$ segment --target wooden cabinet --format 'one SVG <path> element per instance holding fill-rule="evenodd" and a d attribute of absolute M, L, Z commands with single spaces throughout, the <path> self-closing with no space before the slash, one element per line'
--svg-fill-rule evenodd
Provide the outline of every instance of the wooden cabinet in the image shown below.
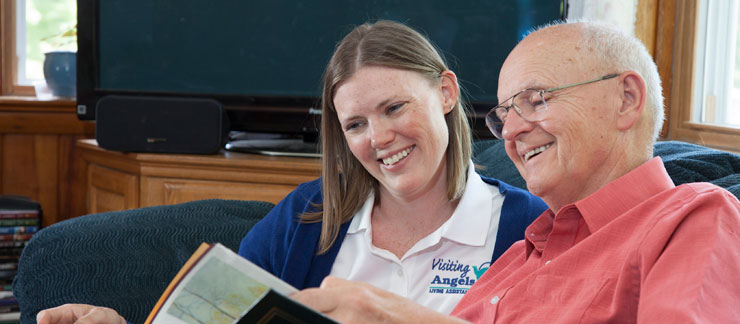
<path fill-rule="evenodd" d="M 151 206 L 173 204 L 196 200 L 212 198 L 267 201 L 277 203 L 300 183 L 316 179 L 320 174 L 320 159 L 308 158 L 276 157 L 223 151 L 214 155 L 161 154 L 155 153 L 128 153 L 109 151 L 100 148 L 94 140 L 80 140 L 77 144 L 87 165 L 88 212 L 92 213 Z"/>

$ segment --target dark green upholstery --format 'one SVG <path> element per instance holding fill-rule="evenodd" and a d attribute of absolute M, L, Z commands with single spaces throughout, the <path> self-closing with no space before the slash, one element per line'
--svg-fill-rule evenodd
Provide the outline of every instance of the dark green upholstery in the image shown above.
<path fill-rule="evenodd" d="M 22 323 L 35 323 L 35 317 L 38 311 L 66 303 L 85 303 L 111 307 L 133 323 L 143 323 L 160 295 L 180 268 L 202 242 L 220 242 L 234 251 L 238 250 L 241 239 L 253 225 L 273 207 L 272 203 L 253 201 L 205 200 L 174 205 L 153 207 L 122 211 L 87 215 L 57 223 L 38 232 L 24 250 L 20 261 L 18 274 L 14 282 L 14 291 L 21 307 Z"/>

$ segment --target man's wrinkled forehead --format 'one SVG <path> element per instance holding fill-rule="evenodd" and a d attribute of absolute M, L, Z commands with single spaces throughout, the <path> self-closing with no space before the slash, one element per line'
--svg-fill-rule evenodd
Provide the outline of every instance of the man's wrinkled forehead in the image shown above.
<path fill-rule="evenodd" d="M 578 27 L 569 26 L 555 26 L 540 30 L 528 36 L 520 42 L 508 56 L 503 65 L 500 73 L 498 95 L 502 100 L 515 93 L 526 88 L 542 88 L 551 87 L 567 83 L 571 80 L 579 80 L 584 72 L 589 60 L 582 53 L 581 31 Z"/>

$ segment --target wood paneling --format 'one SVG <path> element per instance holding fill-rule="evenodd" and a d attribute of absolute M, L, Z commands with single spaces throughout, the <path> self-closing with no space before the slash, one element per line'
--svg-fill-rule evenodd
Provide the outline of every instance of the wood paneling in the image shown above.
<path fill-rule="evenodd" d="M 43 210 L 42 225 L 52 224 L 58 215 L 58 169 L 59 161 L 58 150 L 59 140 L 58 135 L 27 135 L 2 135 L 3 148 L 2 161 L 2 171 L 3 177 L 2 192 L 6 194 L 13 194 L 27 196 L 40 202 Z"/>
<path fill-rule="evenodd" d="M 664 124 L 661 133 L 661 137 L 666 137 L 668 133 L 668 120 L 670 109 L 670 99 L 672 74 L 673 54 L 674 21 L 675 15 L 675 0 L 638 0 L 637 6 L 635 26 L 635 36 L 641 40 L 656 63 L 663 88 L 665 113 L 666 122 Z"/>
<path fill-rule="evenodd" d="M 637 4 L 635 26 L 635 36 L 643 42 L 651 56 L 655 57 L 656 47 L 656 31 L 658 19 L 658 0 L 639 0 Z"/>
<path fill-rule="evenodd" d="M 41 203 L 43 211 L 42 225 L 47 226 L 62 220 L 85 214 L 87 210 L 85 198 L 86 182 L 85 164 L 75 144 L 78 139 L 93 137 L 94 124 L 77 120 L 74 101 L 38 101 L 30 97 L 1 97 L 0 105 L 0 193 L 23 195 Z"/>
<path fill-rule="evenodd" d="M 674 31 L 676 11 L 676 0 L 660 0 L 658 8 L 656 38 L 656 50 L 654 54 L 654 58 L 658 67 L 663 89 L 665 113 L 664 116 L 666 121 L 663 125 L 660 135 L 664 138 L 668 136 L 669 123 L 669 119 L 671 108 L 670 101 L 672 90 L 672 73 L 674 50 Z"/>

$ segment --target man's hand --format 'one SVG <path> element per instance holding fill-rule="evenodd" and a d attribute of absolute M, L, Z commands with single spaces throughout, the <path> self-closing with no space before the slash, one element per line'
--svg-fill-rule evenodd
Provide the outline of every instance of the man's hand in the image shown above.
<path fill-rule="evenodd" d="M 122 317 L 114 310 L 109 308 L 80 304 L 67 304 L 57 307 L 44 310 L 37 314 L 37 324 L 127 324 L 126 320 Z"/>
<path fill-rule="evenodd" d="M 365 283 L 344 280 L 333 277 L 326 277 L 319 288 L 306 289 L 290 296 L 298 301 L 320 312 L 341 323 L 353 324 L 358 323 L 465 323 L 464 321 L 438 313 L 415 303 L 410 300 Z"/>

